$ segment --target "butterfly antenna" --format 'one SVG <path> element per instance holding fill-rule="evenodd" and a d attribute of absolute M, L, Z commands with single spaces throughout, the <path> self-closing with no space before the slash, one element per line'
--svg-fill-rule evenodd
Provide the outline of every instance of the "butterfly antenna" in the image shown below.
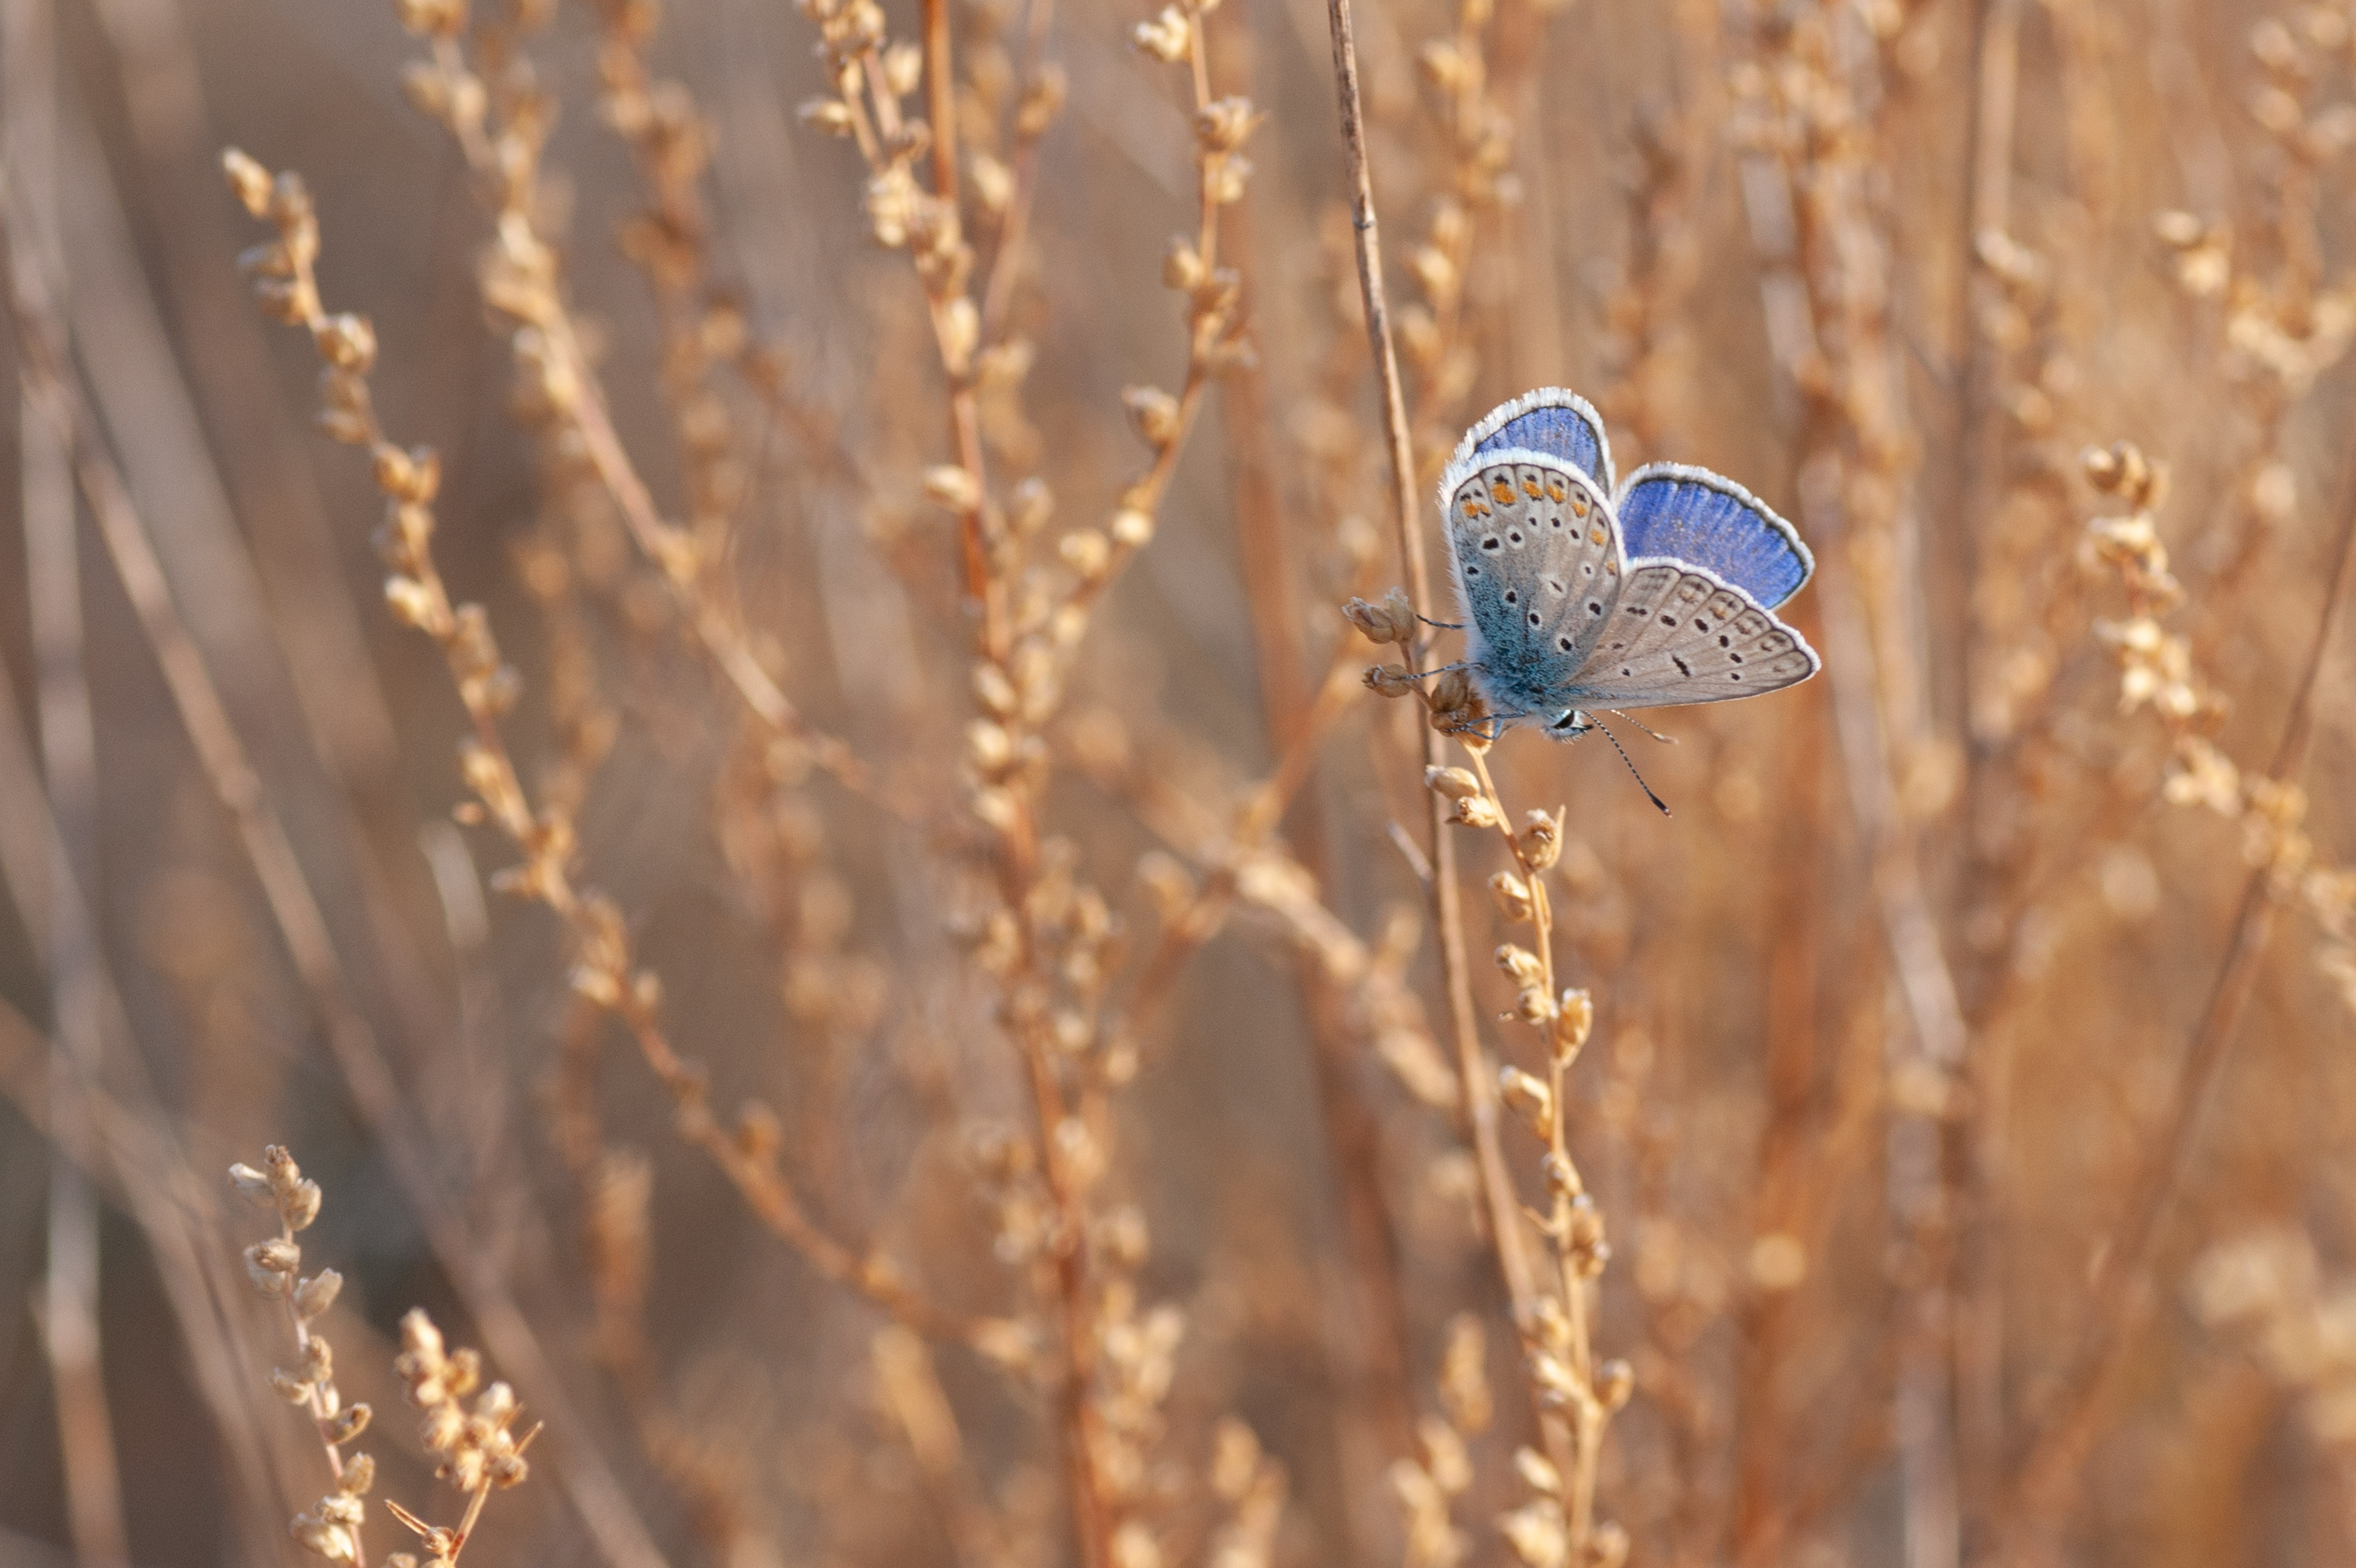
<path fill-rule="evenodd" d="M 1676 744 L 1676 738 L 1655 731 L 1633 715 L 1622 710 L 1606 710 L 1615 716 L 1621 717 L 1657 741 L 1665 744 Z"/>
<path fill-rule="evenodd" d="M 1606 736 L 1647 798 L 1664 816 L 1673 815 L 1670 809 L 1650 788 L 1615 736 L 1598 720 L 1594 726 Z"/>

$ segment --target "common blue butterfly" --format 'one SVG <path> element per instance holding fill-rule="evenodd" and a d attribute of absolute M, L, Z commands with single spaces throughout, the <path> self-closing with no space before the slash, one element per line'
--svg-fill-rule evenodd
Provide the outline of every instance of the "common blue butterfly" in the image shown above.
<path fill-rule="evenodd" d="M 1615 487 L 1608 438 L 1595 409 L 1572 392 L 1547 387 L 1500 405 L 1473 426 L 1455 452 L 1439 485 L 1454 582 L 1465 625 L 1467 672 L 1498 724 L 1537 723 L 1556 739 L 1570 740 L 1594 725 L 1588 712 L 1724 701 L 1778 690 L 1809 679 L 1821 661 L 1799 633 L 1772 613 L 1813 574 L 1814 559 L 1794 529 L 1740 485 L 1702 468 L 1650 463 Z"/>

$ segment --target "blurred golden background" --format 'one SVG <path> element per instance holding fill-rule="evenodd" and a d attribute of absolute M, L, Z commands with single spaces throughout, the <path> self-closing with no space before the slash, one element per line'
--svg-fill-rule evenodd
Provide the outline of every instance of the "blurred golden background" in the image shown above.
<path fill-rule="evenodd" d="M 0 1561 L 103 1568 L 284 1561 L 1259 1568 L 1263 1564 L 2306 1565 L 2356 1557 L 2356 797 L 2349 574 L 2356 11 L 2247 0 L 1177 0 L 1165 10 L 1024 0 L 0 0 L 11 418 L 0 429 Z M 1646 714 L 1675 747 L 1623 731 L 1665 818 L 1601 745 L 1442 736 L 1426 701 L 1367 691 L 1368 666 L 1455 657 L 1384 599 L 1450 620 L 1431 485 L 1465 427 L 1495 402 L 1553 384 L 1597 402 L 1619 460 L 1706 463 L 1794 520 L 1821 567 L 1787 611 L 1826 660 L 1819 678 L 1753 703 Z M 1355 220 L 1351 121 L 1379 224 Z"/>

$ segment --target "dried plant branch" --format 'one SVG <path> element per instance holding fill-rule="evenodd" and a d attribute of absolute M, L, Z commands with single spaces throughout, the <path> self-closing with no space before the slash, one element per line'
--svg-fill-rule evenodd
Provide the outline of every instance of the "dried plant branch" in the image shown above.
<path fill-rule="evenodd" d="M 2231 789 L 2253 830 L 2255 865 L 2240 900 L 2223 957 L 2118 1221 L 2102 1248 L 2084 1326 L 2060 1386 L 2037 1421 L 2008 1482 L 1997 1563 L 2027 1564 L 2041 1562 L 2074 1502 L 2098 1412 L 2150 1308 L 2154 1269 L 2207 1112 L 2230 1061 L 2239 1024 L 2286 891 L 2300 892 L 2304 837 L 2296 827 L 2306 800 L 2293 781 L 2304 764 L 2313 727 L 2312 702 L 2356 562 L 2356 475 L 2349 478 L 2322 605 L 2280 739 L 2264 779 L 2232 779 Z M 2118 631 L 2129 701 L 2146 693 L 2176 733 L 2186 797 L 2199 799 L 2224 787 L 2232 767 L 2190 733 L 2190 723 L 2210 703 L 2194 684 L 2182 643 L 2147 637 L 2137 629 L 2179 596 L 2150 521 L 2164 493 L 2164 477 L 2130 446 L 2088 453 L 2088 475 L 2099 488 L 2127 501 L 2131 517 L 2095 524 L 2094 548 L 2120 566 L 2136 619 Z"/>
<path fill-rule="evenodd" d="M 543 904 L 563 922 L 574 950 L 573 988 L 621 1021 L 673 1102 L 680 1134 L 719 1165 L 759 1219 L 829 1280 L 860 1293 L 884 1311 L 938 1336 L 972 1342 L 990 1339 L 988 1328 L 943 1313 L 915 1294 L 887 1262 L 854 1251 L 814 1224 L 781 1172 L 776 1114 L 758 1102 L 747 1103 L 734 1128 L 723 1126 L 709 1109 L 707 1075 L 676 1052 L 659 1023 L 660 983 L 636 962 L 624 918 L 610 898 L 573 880 L 575 838 L 570 816 L 554 808 L 532 809 L 507 746 L 499 720 L 519 691 L 479 606 L 452 605 L 431 551 L 440 459 L 429 450 L 406 451 L 389 441 L 377 419 L 366 377 L 375 360 L 375 333 L 365 318 L 326 313 L 312 270 L 320 246 L 316 216 L 299 177 L 269 172 L 234 150 L 224 156 L 230 184 L 250 212 L 275 226 L 279 239 L 248 257 L 266 309 L 308 332 L 324 364 L 322 426 L 337 440 L 366 447 L 388 512 L 378 543 L 391 571 L 385 595 L 396 617 L 432 638 L 441 649 L 474 731 L 459 759 L 474 800 L 470 818 L 497 826 L 526 858 L 494 880 L 496 886 Z"/>
<path fill-rule="evenodd" d="M 813 761 L 854 793 L 872 794 L 875 786 L 864 764 L 848 744 L 809 725 L 755 654 L 717 570 L 724 541 L 712 528 L 685 529 L 666 521 L 613 425 L 608 406 L 560 285 L 554 248 L 538 229 L 537 169 L 551 123 L 550 107 L 515 56 L 520 35 L 543 17 L 526 8 L 512 29 L 485 24 L 474 40 L 481 69 L 466 51 L 465 5 L 444 0 L 397 0 L 396 10 L 405 28 L 427 40 L 432 54 L 403 79 L 412 105 L 448 131 L 463 153 L 496 224 L 495 238 L 482 263 L 480 284 L 486 304 L 511 323 L 509 343 L 539 418 L 570 433 L 621 513 L 628 532 L 717 671 L 757 720 L 807 748 Z M 643 122 L 626 114 L 624 127 L 645 156 L 676 156 L 692 124 L 647 101 Z M 649 17 L 640 15 L 622 18 L 607 62 L 617 66 L 616 102 L 630 102 L 629 46 Z M 700 503 L 725 502 L 729 491 L 706 486 Z M 678 312 L 684 296 L 668 281 L 660 291 Z M 674 221 L 680 216 L 676 184 L 669 193 Z M 725 505 L 704 512 L 725 520 Z"/>
<path fill-rule="evenodd" d="M 47 967 L 54 1057 L 50 1075 L 53 1133 L 41 1281 L 35 1309 L 56 1410 L 68 1525 L 79 1561 L 97 1568 L 128 1568 L 129 1542 L 116 1442 L 103 1382 L 99 1304 L 101 1230 L 98 1199 L 67 1147 L 88 1137 L 80 1087 L 99 1082 L 102 1053 L 99 935 L 86 919 L 60 918 L 53 926 Z M 95 725 L 86 670 L 82 585 L 73 483 L 67 446 L 24 371 L 19 373 L 17 442 L 27 598 L 37 677 L 41 761 L 58 836 L 47 872 L 51 887 L 95 886 L 101 856 Z M 19 200 L 8 217 L 25 229 L 24 260 L 37 259 L 49 281 L 65 277 L 59 227 L 54 8 L 39 0 L 9 0 L 0 7 L 0 110 L 5 110 L 5 144 Z M 20 317 L 30 314 L 23 297 L 12 302 Z"/>
<path fill-rule="evenodd" d="M 163 673 L 175 707 L 216 796 L 235 821 L 240 840 L 353 1099 L 374 1133 L 384 1141 L 391 1166 L 472 1313 L 508 1365 L 538 1372 L 547 1365 L 531 1328 L 502 1283 L 486 1271 L 431 1173 L 433 1166 L 408 1124 L 397 1082 L 369 1023 L 355 1004 L 322 911 L 199 652 L 172 602 L 166 581 L 122 478 L 93 435 L 98 424 L 65 370 L 69 362 L 35 263 L 22 252 L 21 229 L 13 220 L 13 187 L 0 177 L 0 228 L 13 280 L 11 295 L 25 378 L 71 453 L 76 480 Z M 559 1469 L 569 1496 L 609 1560 L 623 1568 L 641 1568 L 659 1560 L 643 1527 L 594 1452 L 576 1447 Z M 573 1425 L 552 1381 L 542 1405 L 562 1428 Z"/>
<path fill-rule="evenodd" d="M 1505 1521 L 1508 1542 L 1529 1568 L 1566 1562 L 1616 1568 L 1631 1549 L 1626 1530 L 1595 1519 L 1595 1493 L 1604 1428 L 1634 1391 L 1633 1370 L 1625 1360 L 1598 1361 L 1593 1347 L 1599 1278 L 1610 1255 L 1603 1223 L 1569 1148 L 1569 1071 L 1592 1032 L 1595 1007 L 1586 991 L 1557 988 L 1553 962 L 1553 916 L 1547 879 L 1561 853 L 1564 812 L 1528 811 L 1517 831 L 1487 768 L 1487 746 L 1470 736 L 1459 736 L 1472 769 L 1435 769 L 1427 780 L 1434 797 L 1451 800 L 1451 820 L 1473 828 L 1494 827 L 1516 867 L 1491 878 L 1491 894 L 1504 919 L 1532 926 L 1533 946 L 1500 945 L 1495 961 L 1518 988 L 1514 1016 L 1541 1031 L 1547 1047 L 1545 1080 L 1509 1066 L 1500 1075 L 1501 1098 L 1547 1145 L 1540 1165 L 1548 1208 L 1527 1217 L 1554 1254 L 1554 1292 L 1534 1297 L 1534 1319 L 1521 1330 L 1540 1412 L 1566 1416 L 1571 1429 L 1569 1470 L 1526 1457 L 1518 1466 L 1536 1497 Z"/>
<path fill-rule="evenodd" d="M 1441 982 L 1466 1119 L 1490 1229 L 1519 1331 L 1527 1334 L 1535 1327 L 1535 1280 L 1520 1233 L 1516 1202 L 1498 1137 L 1494 1072 L 1478 1036 L 1467 967 L 1463 916 L 1454 843 L 1445 831 L 1446 804 L 1435 794 L 1429 799 L 1424 843 L 1431 870 L 1428 888 L 1438 940 Z M 1396 542 L 1408 582 L 1407 612 L 1419 616 L 1434 604 L 1416 495 L 1417 471 L 1383 280 L 1383 264 L 1366 149 L 1355 42 L 1349 0 L 1329 0 L 1328 12 L 1361 292 L 1391 473 Z M 1446 750 L 1436 726 L 1419 725 L 1426 768 L 1443 766 Z"/>

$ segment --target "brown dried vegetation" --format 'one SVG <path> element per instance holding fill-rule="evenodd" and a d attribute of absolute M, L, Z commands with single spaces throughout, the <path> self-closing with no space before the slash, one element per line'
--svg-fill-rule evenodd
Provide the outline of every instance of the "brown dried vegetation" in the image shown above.
<path fill-rule="evenodd" d="M 1277 1568 L 1294 1563 L 2164 1565 L 2356 1557 L 2356 825 L 2350 348 L 2356 339 L 2356 16 L 2345 5 L 1992 0 L 1475 0 L 1058 8 L 1052 1 L 400 1 L 383 9 L 0 0 L 9 426 L 0 660 L 0 1558 L 128 1565 L 294 1561 Z M 1683 744 L 1635 755 L 1676 816 L 1659 817 L 1603 747 L 1488 736 L 1437 596 L 1432 479 L 1481 409 L 1537 384 L 1579 387 L 1607 411 L 1620 459 L 1709 463 L 1791 516 L 1821 564 L 1793 609 L 1824 676 L 1762 701 L 1656 716 Z"/>

